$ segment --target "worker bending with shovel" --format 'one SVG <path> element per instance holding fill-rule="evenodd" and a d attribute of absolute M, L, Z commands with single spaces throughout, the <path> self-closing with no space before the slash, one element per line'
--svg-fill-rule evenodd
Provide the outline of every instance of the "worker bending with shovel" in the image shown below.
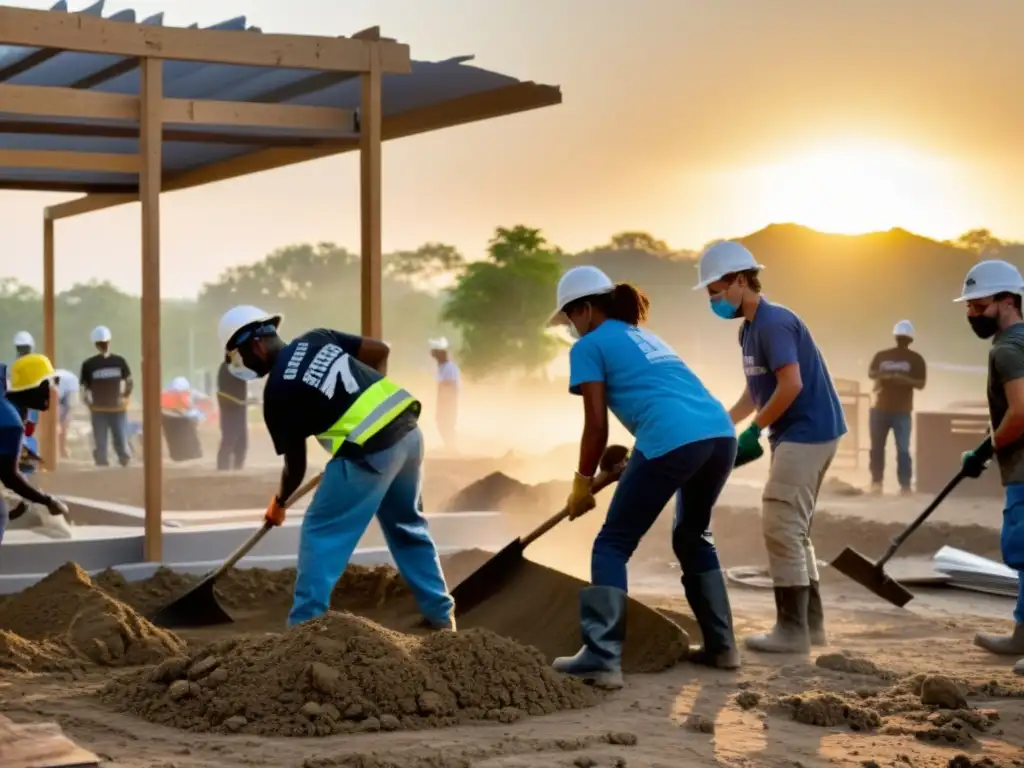
<path fill-rule="evenodd" d="M 966 274 L 961 295 L 956 301 L 966 303 L 967 319 L 974 333 L 981 339 L 992 339 L 989 352 L 987 396 L 992 429 L 991 444 L 1005 490 L 1005 502 L 1001 535 L 1001 553 L 1007 566 L 1018 571 L 1021 584 L 1014 615 L 1015 625 L 1011 634 L 1003 636 L 977 634 L 975 644 L 995 654 L 1022 657 L 1014 670 L 1024 675 L 1024 319 L 1021 314 L 1024 279 L 1016 267 L 1005 261 L 989 260 L 979 262 Z M 963 456 L 962 473 L 975 479 L 981 475 L 988 462 L 973 450 Z"/>
<path fill-rule="evenodd" d="M 580 595 L 582 649 L 574 656 L 555 659 L 554 669 L 608 688 L 622 687 L 621 656 L 626 629 L 627 564 L 638 545 L 672 497 L 678 498 L 671 542 L 681 565 L 684 593 L 700 627 L 705 644 L 691 654 L 691 661 L 725 669 L 736 669 L 740 664 L 724 577 L 710 531 L 711 511 L 732 469 L 736 451 L 734 429 L 727 412 L 669 345 L 639 325 L 647 320 L 649 299 L 630 284 L 614 284 L 606 274 L 594 266 L 577 266 L 564 274 L 557 287 L 557 307 L 550 324 L 565 325 L 576 340 L 570 351 L 570 392 L 582 397 L 585 419 L 578 466 L 567 503 L 572 520 L 596 507 L 591 485 L 608 440 L 609 408 L 637 441 L 616 489 L 604 523 L 592 546 L 591 583 Z"/>
<path fill-rule="evenodd" d="M 763 495 L 762 522 L 778 617 L 772 632 L 746 638 L 747 648 L 767 652 L 808 652 L 811 645 L 826 645 L 826 639 L 817 565 L 810 529 L 820 487 L 846 428 L 844 413 L 824 360 L 807 327 L 799 317 L 786 307 L 768 302 L 762 295 L 759 274 L 762 267 L 742 244 L 725 240 L 710 247 L 700 256 L 697 290 L 706 289 L 713 313 L 725 320 L 742 319 L 739 338 L 747 387 L 729 413 L 734 424 L 753 416 L 751 423 L 738 437 L 737 466 L 762 456 L 761 433 L 770 429 L 771 463 Z"/>
<path fill-rule="evenodd" d="M 50 361 L 45 355 L 27 354 L 11 364 L 8 371 L 9 381 L 6 391 L 0 398 L 0 483 L 22 499 L 45 507 L 49 512 L 41 515 L 40 523 L 48 532 L 55 531 L 63 538 L 70 537 L 70 528 L 67 521 L 68 507 L 58 499 L 38 490 L 29 483 L 20 469 L 22 446 L 25 431 L 23 414 L 29 410 L 46 411 L 50 408 L 52 388 L 56 383 L 56 374 Z M 8 523 L 8 509 L 0 495 L 0 543 Z M 18 507 L 23 515 L 30 512 L 26 505 Z"/>
<path fill-rule="evenodd" d="M 264 393 L 264 419 L 277 453 L 285 458 L 280 485 L 266 512 L 266 522 L 280 526 L 285 520 L 284 505 L 301 484 L 307 468 L 306 440 L 313 436 L 333 454 L 302 522 L 293 605 L 288 618 L 289 627 L 328 612 L 331 593 L 375 513 L 398 569 L 410 588 L 428 624 L 437 629 L 455 629 L 452 602 L 441 570 L 439 556 L 421 508 L 421 477 L 424 447 L 418 421 L 420 402 L 386 377 L 389 348 L 380 341 L 326 329 L 314 329 L 287 343 L 277 334 L 282 318 L 252 306 L 237 306 L 221 316 L 218 337 L 229 359 L 231 373 L 244 380 L 267 377 Z"/>

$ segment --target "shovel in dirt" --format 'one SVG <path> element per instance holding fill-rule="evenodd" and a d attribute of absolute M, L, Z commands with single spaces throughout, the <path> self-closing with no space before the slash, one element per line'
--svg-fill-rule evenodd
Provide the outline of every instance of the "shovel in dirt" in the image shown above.
<path fill-rule="evenodd" d="M 158 626 L 168 628 L 197 628 L 232 623 L 233 619 L 219 603 L 214 592 L 216 581 L 254 548 L 275 525 L 266 522 L 253 534 L 218 567 L 185 593 L 157 611 L 150 617 L 150 621 Z M 319 474 L 302 486 L 290 497 L 285 505 L 286 510 L 318 486 L 323 474 Z"/>
<path fill-rule="evenodd" d="M 567 506 L 525 536 L 516 539 L 460 582 L 452 591 L 456 617 L 467 612 L 500 591 L 523 562 L 526 547 L 548 532 L 569 516 L 569 510 Z M 613 445 L 606 448 L 600 460 L 599 471 L 593 480 L 592 489 L 595 494 L 618 480 L 624 469 L 630 453 L 625 446 Z"/>
<path fill-rule="evenodd" d="M 873 562 L 852 548 L 847 547 L 830 563 L 835 569 L 883 599 L 898 607 L 903 607 L 913 599 L 913 593 L 885 573 L 885 565 L 890 561 L 897 551 L 914 532 L 938 507 L 966 476 L 961 469 L 946 485 L 924 511 L 893 540 L 889 548 L 879 561 Z M 986 460 L 992 456 L 991 440 L 987 439 L 974 452 Z"/>

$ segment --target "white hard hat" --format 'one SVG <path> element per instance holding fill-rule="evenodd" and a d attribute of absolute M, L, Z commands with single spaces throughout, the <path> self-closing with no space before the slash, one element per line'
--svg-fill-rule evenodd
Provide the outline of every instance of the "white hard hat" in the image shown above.
<path fill-rule="evenodd" d="M 444 337 L 433 339 L 429 339 L 428 344 L 430 349 L 435 351 L 448 350 L 449 348 L 449 341 Z"/>
<path fill-rule="evenodd" d="M 700 290 L 730 274 L 751 270 L 763 270 L 763 265 L 759 264 L 748 249 L 740 243 L 733 241 L 721 241 L 710 246 L 701 255 L 698 262 L 698 283 L 694 286 L 694 290 Z"/>
<path fill-rule="evenodd" d="M 915 330 L 910 320 L 901 320 L 894 325 L 893 332 L 893 336 L 905 336 L 911 338 L 915 338 Z"/>
<path fill-rule="evenodd" d="M 13 343 L 15 347 L 25 347 L 34 348 L 34 340 L 32 335 L 26 331 L 18 331 L 13 338 Z"/>
<path fill-rule="evenodd" d="M 108 327 L 100 325 L 100 326 L 95 327 L 91 333 L 91 340 L 94 344 L 97 343 L 110 342 L 112 338 L 111 330 Z"/>
<path fill-rule="evenodd" d="M 1017 267 L 1005 261 L 999 260 L 987 260 L 979 262 L 968 271 L 963 284 L 962 295 L 953 301 L 960 302 L 983 298 L 1002 293 L 1012 293 L 1024 296 L 1024 279 Z"/>
<path fill-rule="evenodd" d="M 279 326 L 283 319 L 282 315 L 268 313 L 257 307 L 250 305 L 239 305 L 225 312 L 219 322 L 218 331 L 218 338 L 222 348 L 227 350 L 229 342 L 236 333 L 245 327 L 261 323 L 272 324 L 275 328 Z"/>
<path fill-rule="evenodd" d="M 583 297 L 611 293 L 615 288 L 614 283 L 603 271 L 594 266 L 585 265 L 572 268 L 563 274 L 557 286 L 557 305 L 549 320 L 548 325 L 562 325 L 567 319 L 564 314 L 564 310 L 567 305 Z"/>
<path fill-rule="evenodd" d="M 173 392 L 178 392 L 178 393 L 191 391 L 190 383 L 186 377 L 179 376 L 172 379 L 169 385 L 169 390 Z"/>

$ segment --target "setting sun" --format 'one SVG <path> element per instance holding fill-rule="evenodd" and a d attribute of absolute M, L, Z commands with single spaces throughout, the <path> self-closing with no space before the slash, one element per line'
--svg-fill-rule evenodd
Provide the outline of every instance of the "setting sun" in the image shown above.
<path fill-rule="evenodd" d="M 953 237 L 970 228 L 977 219 L 965 199 L 964 190 L 968 183 L 962 170 L 955 162 L 897 145 L 877 143 L 837 143 L 822 145 L 784 157 L 778 161 L 735 169 L 720 175 L 719 179 L 751 206 L 751 213 L 761 222 L 794 222 L 828 232 L 852 234 L 900 227 L 935 237 Z"/>

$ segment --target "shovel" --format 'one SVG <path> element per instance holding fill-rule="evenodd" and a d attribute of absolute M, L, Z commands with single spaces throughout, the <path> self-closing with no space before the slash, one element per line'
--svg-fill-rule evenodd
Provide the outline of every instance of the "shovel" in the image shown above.
<path fill-rule="evenodd" d="M 961 469 L 946 485 L 924 511 L 895 538 L 889 548 L 879 561 L 873 562 L 852 548 L 845 548 L 834 560 L 831 564 L 835 569 L 883 599 L 898 607 L 903 607 L 913 599 L 914 594 L 884 572 L 884 567 L 897 551 L 914 532 L 938 507 L 966 476 Z M 987 439 L 974 451 L 978 455 L 989 459 L 992 454 L 991 441 Z"/>
<path fill-rule="evenodd" d="M 525 536 L 516 539 L 460 582 L 452 591 L 456 617 L 467 612 L 500 591 L 523 562 L 525 548 L 541 537 L 570 515 L 567 507 Z M 599 471 L 593 481 L 592 490 L 595 494 L 618 480 L 625 467 L 630 452 L 623 446 L 613 445 L 607 447 L 600 460 Z"/>
<path fill-rule="evenodd" d="M 198 628 L 232 623 L 233 619 L 220 605 L 214 592 L 214 587 L 218 579 L 222 576 L 255 547 L 270 530 L 275 527 L 270 521 L 265 523 L 253 534 L 217 568 L 208 574 L 197 584 L 185 593 L 154 613 L 150 618 L 151 622 L 158 626 L 168 628 Z M 297 490 L 284 505 L 286 510 L 318 486 L 322 478 L 322 474 L 318 474 Z"/>

